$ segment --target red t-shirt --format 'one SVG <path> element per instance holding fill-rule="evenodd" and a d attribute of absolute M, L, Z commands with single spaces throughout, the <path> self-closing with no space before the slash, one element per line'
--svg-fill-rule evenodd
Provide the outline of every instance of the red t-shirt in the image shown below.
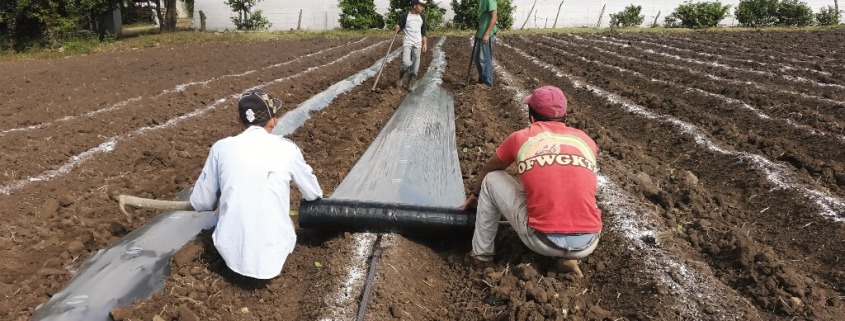
<path fill-rule="evenodd" d="M 595 195 L 597 187 L 596 176 L 598 169 L 596 161 L 597 147 L 594 141 L 581 130 L 567 127 L 564 123 L 554 121 L 532 123 L 529 127 L 512 133 L 497 149 L 497 156 L 507 164 L 516 162 L 520 179 L 524 185 L 527 201 L 528 225 L 535 230 L 544 233 L 596 233 L 602 228 L 601 211 L 597 208 Z"/>

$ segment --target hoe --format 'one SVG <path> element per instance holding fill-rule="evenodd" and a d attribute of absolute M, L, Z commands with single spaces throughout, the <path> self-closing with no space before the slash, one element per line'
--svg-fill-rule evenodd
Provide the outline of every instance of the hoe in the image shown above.
<path fill-rule="evenodd" d="M 313 201 L 301 201 L 299 209 L 292 209 L 288 215 L 297 217 L 300 227 L 353 231 L 396 233 L 408 235 L 421 235 L 463 233 L 471 232 L 474 226 L 475 212 L 461 210 L 457 208 L 423 206 L 393 203 L 386 203 L 325 198 Z M 120 209 L 131 221 L 133 217 L 124 209 L 127 205 L 135 207 L 162 210 L 173 210 L 194 211 L 189 201 L 173 201 L 149 199 L 122 194 L 118 198 Z M 499 224 L 508 224 L 505 220 Z"/>

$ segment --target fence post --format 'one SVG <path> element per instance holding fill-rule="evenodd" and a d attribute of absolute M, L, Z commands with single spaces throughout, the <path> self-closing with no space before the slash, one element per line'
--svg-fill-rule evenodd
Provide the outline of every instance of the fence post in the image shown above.
<path fill-rule="evenodd" d="M 535 0 L 534 3 L 533 3 L 528 15 L 526 18 L 526 19 L 520 29 L 524 29 L 525 26 L 530 18 L 536 4 L 537 0 Z"/>
<path fill-rule="evenodd" d="M 202 10 L 199 10 L 200 20 L 200 31 L 204 32 L 205 30 L 206 32 L 206 16 Z"/>
<path fill-rule="evenodd" d="M 299 15 L 298 17 L 297 30 L 301 30 L 301 26 L 302 16 L 303 9 L 300 9 Z"/>
<path fill-rule="evenodd" d="M 605 12 L 606 4 L 602 7 L 600 14 L 598 18 L 598 21 L 596 25 L 596 28 L 600 28 L 600 27 L 604 12 Z"/>

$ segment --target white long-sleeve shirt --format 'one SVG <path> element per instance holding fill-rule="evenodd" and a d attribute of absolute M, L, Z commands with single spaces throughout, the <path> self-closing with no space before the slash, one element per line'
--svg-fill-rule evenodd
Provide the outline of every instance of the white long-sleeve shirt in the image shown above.
<path fill-rule="evenodd" d="M 271 134 L 261 127 L 251 126 L 239 135 L 222 139 L 212 146 L 202 172 L 195 185 L 190 198 L 191 205 L 198 211 L 213 210 L 218 200 L 217 194 L 220 190 L 219 205 L 219 217 L 213 236 L 214 245 L 230 269 L 244 276 L 261 279 L 270 279 L 280 274 L 286 258 L 294 249 L 296 237 L 292 221 L 289 215 L 290 181 L 294 181 L 305 200 L 314 200 L 322 197 L 322 191 L 312 169 L 305 161 L 300 149 L 291 141 Z"/>

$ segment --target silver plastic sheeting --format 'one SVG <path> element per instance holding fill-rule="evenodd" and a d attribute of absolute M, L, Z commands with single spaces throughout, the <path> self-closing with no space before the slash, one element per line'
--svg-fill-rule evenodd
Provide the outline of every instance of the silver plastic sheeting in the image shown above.
<path fill-rule="evenodd" d="M 377 73 L 382 66 L 384 59 L 380 59 L 370 67 L 331 86 L 324 91 L 312 97 L 299 105 L 293 110 L 287 113 L 280 118 L 271 134 L 282 136 L 287 136 L 303 125 L 310 117 L 310 113 L 321 110 L 327 106 L 340 95 L 349 91 L 364 82 Z M 387 63 L 393 61 L 401 52 L 400 48 L 390 53 L 387 57 Z"/>
<path fill-rule="evenodd" d="M 142 227 L 130 233 L 105 249 L 101 249 L 84 263 L 70 282 L 64 289 L 52 296 L 49 301 L 37 307 L 33 315 L 32 320 L 111 320 L 109 312 L 112 308 L 130 304 L 135 300 L 148 298 L 163 287 L 163 276 L 169 273 L 169 261 L 171 256 L 201 231 L 212 227 L 216 224 L 217 218 L 214 212 L 170 211 L 157 216 Z M 185 199 L 189 194 L 186 190 L 179 199 Z"/>
<path fill-rule="evenodd" d="M 454 104 L 452 95 L 441 87 L 443 73 L 446 63 L 442 45 L 445 41 L 444 36 L 433 49 L 433 59 L 424 77 L 419 80 L 412 92 L 407 95 L 383 129 L 331 196 L 331 198 L 386 203 L 399 203 L 425 206 L 456 207 L 464 201 L 464 192 L 455 139 Z"/>
<path fill-rule="evenodd" d="M 167 211 L 157 216 L 148 223 L 106 248 L 100 250 L 85 262 L 65 288 L 51 297 L 49 301 L 36 307 L 31 320 L 68 321 L 111 321 L 110 311 L 116 307 L 128 305 L 136 300 L 149 298 L 163 287 L 163 277 L 169 273 L 169 262 L 172 255 L 201 231 L 215 226 L 217 218 L 214 212 Z M 286 135 L 298 129 L 309 117 L 308 112 L 325 108 L 339 95 L 352 89 L 374 75 L 382 65 L 384 59 L 380 59 L 370 67 L 333 85 L 323 92 L 300 104 L 295 110 L 285 114 L 272 133 L 278 135 Z M 399 53 L 397 49 L 387 57 L 389 61 L 395 59 Z M 190 190 L 180 193 L 180 200 L 187 200 Z"/>

